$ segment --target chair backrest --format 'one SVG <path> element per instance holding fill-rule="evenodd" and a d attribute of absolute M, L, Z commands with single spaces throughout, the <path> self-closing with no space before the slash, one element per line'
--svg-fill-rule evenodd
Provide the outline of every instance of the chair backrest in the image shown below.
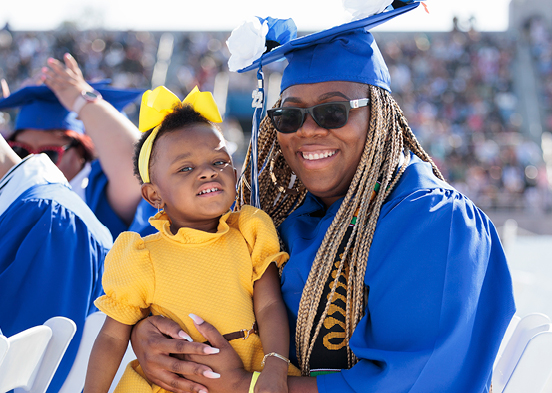
<path fill-rule="evenodd" d="M 106 315 L 101 312 L 95 312 L 87 317 L 84 325 L 83 332 L 77 353 L 71 369 L 60 390 L 59 393 L 66 393 L 81 392 L 84 386 L 85 378 L 90 354 L 95 340 L 104 322 Z"/>
<path fill-rule="evenodd" d="M 542 392 L 552 372 L 552 328 L 549 324 L 549 330 L 544 332 L 539 333 L 530 339 L 523 352 L 503 392 L 504 393 L 531 392 L 540 393 Z"/>
<path fill-rule="evenodd" d="M 88 316 L 85 322 L 83 333 L 76 357 L 72 367 L 66 379 L 59 392 L 60 393 L 70 393 L 79 392 L 83 389 L 91 351 L 96 338 L 105 320 L 106 316 L 103 312 L 98 311 Z M 114 389 L 122 375 L 127 363 L 136 358 L 129 343 L 129 346 L 127 350 L 112 384 L 112 386 L 109 392 L 111 393 Z"/>
<path fill-rule="evenodd" d="M 9 343 L 8 338 L 2 335 L 0 331 L 0 365 L 1 365 L 7 352 L 9 348 Z"/>
<path fill-rule="evenodd" d="M 33 327 L 8 338 L 9 347 L 3 361 L 0 365 L 0 393 L 6 392 L 12 389 L 19 388 L 24 390 L 15 390 L 36 393 L 41 393 L 45 392 L 76 330 L 76 325 L 70 319 L 63 317 L 55 317 L 46 321 L 44 325 Z"/>
<path fill-rule="evenodd" d="M 507 344 L 511 338 L 518 324 L 521 319 L 518 315 L 514 315 L 508 326 L 506 331 L 501 342 L 501 344 L 497 353 L 493 367 L 493 373 L 502 355 Z"/>
<path fill-rule="evenodd" d="M 504 346 L 502 354 L 495 363 L 493 378 L 493 393 L 506 393 L 527 392 L 538 393 L 542 391 L 552 371 L 552 326 L 548 317 L 542 314 L 530 314 L 518 321 L 510 337 Z"/>

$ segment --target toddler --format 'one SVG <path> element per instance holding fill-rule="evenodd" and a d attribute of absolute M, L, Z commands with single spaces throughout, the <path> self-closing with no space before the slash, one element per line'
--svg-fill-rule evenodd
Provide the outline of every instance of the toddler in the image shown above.
<path fill-rule="evenodd" d="M 259 209 L 246 205 L 238 212 L 229 211 L 236 197 L 237 173 L 220 130 L 213 123 L 222 121 L 211 93 L 194 89 L 183 102 L 164 86 L 143 93 L 139 129 L 144 133 L 137 145 L 135 156 L 135 171 L 142 184 L 142 197 L 160 211 L 149 221 L 159 232 L 145 237 L 133 232 L 124 232 L 116 240 L 106 259 L 103 280 L 105 295 L 97 299 L 95 305 L 108 315 L 92 350 L 84 392 L 107 392 L 127 347 L 133 325 L 150 314 L 165 316 L 179 323 L 189 340 L 205 341 L 194 326 L 193 319 L 197 314 L 215 326 L 229 341 L 241 358 L 247 371 L 263 371 L 254 375 L 255 391 L 287 392 L 289 333 L 286 311 L 281 296 L 278 268 L 289 256 L 280 250 L 277 234 L 270 217 Z M 133 361 L 127 368 L 115 392 L 165 392 L 148 382 L 137 361 Z M 299 376 L 298 370 L 289 365 L 290 372 Z M 219 377 L 210 371 L 208 377 Z"/>

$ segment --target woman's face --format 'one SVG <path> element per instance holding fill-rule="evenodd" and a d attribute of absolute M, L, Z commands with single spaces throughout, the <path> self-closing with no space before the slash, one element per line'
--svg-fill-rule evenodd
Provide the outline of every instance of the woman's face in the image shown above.
<path fill-rule="evenodd" d="M 326 206 L 330 206 L 334 202 L 346 194 L 361 157 L 365 144 L 370 117 L 369 106 L 350 110 L 348 121 L 345 126 L 338 129 L 326 129 L 318 126 L 309 113 L 301 127 L 294 133 L 286 134 L 278 132 L 277 136 L 284 156 L 288 164 L 310 192 L 321 199 Z M 334 101 L 347 101 L 355 99 L 367 98 L 368 90 L 366 85 L 352 82 L 337 82 L 295 85 L 286 89 L 282 95 L 281 107 L 299 107 L 303 108 Z"/>
<path fill-rule="evenodd" d="M 56 147 L 66 146 L 71 142 L 71 138 L 65 135 L 64 131 L 47 131 L 32 129 L 26 129 L 16 134 L 15 141 L 23 143 L 35 150 L 39 150 L 45 147 L 57 146 Z M 78 149 L 71 148 L 65 151 L 60 161 L 57 165 L 68 181 L 71 181 L 80 171 L 83 168 L 85 161 Z"/>

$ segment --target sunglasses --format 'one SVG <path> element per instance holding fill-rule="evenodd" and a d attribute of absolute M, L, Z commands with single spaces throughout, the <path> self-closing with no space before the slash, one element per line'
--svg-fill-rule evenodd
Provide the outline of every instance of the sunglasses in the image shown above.
<path fill-rule="evenodd" d="M 277 108 L 268 110 L 267 113 L 277 131 L 284 133 L 294 133 L 303 125 L 307 114 L 310 114 L 316 123 L 321 127 L 327 129 L 335 129 L 343 127 L 348 122 L 349 110 L 367 106 L 370 100 L 369 98 L 365 98 L 346 101 L 338 101 L 320 104 L 307 108 L 285 107 Z"/>
<path fill-rule="evenodd" d="M 72 139 L 70 143 L 66 145 L 62 146 L 45 146 L 35 150 L 30 146 L 24 143 L 20 142 L 12 141 L 8 141 L 8 143 L 12 149 L 20 158 L 24 158 L 31 154 L 36 154 L 45 153 L 57 166 L 60 163 L 64 153 L 71 148 L 76 146 L 80 143 L 76 140 Z"/>

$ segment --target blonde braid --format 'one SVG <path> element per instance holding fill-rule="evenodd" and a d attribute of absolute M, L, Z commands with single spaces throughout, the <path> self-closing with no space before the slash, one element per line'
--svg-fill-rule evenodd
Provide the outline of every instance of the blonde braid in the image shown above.
<path fill-rule="evenodd" d="M 304 375 L 309 375 L 310 356 L 336 290 L 338 277 L 344 271 L 347 276 L 346 319 L 345 323 L 349 368 L 358 361 L 347 344 L 364 313 L 364 303 L 365 289 L 364 280 L 370 247 L 382 206 L 403 173 L 409 162 L 409 150 L 432 165 L 433 171 L 442 180 L 442 175 L 415 137 L 398 105 L 386 90 L 369 85 L 371 101 L 371 118 L 363 153 L 346 195 L 331 225 L 327 231 L 313 263 L 303 291 L 299 307 L 295 340 L 300 369 Z M 273 219 L 277 226 L 302 203 L 306 194 L 304 187 L 297 195 L 278 195 L 278 190 L 273 184 L 267 169 L 269 156 L 274 149 L 279 149 L 275 129 L 266 116 L 261 124 L 259 138 L 259 168 L 266 167 L 259 176 L 259 183 L 261 206 Z M 315 320 L 323 291 L 336 260 L 336 255 L 351 221 L 356 214 L 357 219 L 339 262 L 336 275 L 322 315 L 317 322 Z M 238 208 L 251 197 L 245 180 L 250 177 L 250 151 L 243 168 L 245 176 L 241 181 L 238 190 Z M 292 173 L 285 160 L 278 159 L 277 166 L 284 173 L 278 180 L 279 184 L 288 184 Z M 375 198 L 371 201 L 373 191 L 378 180 L 381 186 Z M 405 160 L 398 170 L 403 152 Z M 280 101 L 274 106 L 279 107 Z"/>
<path fill-rule="evenodd" d="M 296 195 L 287 194 L 285 195 L 280 195 L 279 191 L 272 181 L 269 171 L 271 152 L 280 150 L 277 138 L 277 132 L 269 118 L 265 116 L 260 124 L 258 140 L 258 167 L 260 172 L 258 179 L 260 194 L 260 201 L 262 209 L 270 215 L 274 222 L 275 226 L 279 226 L 289 214 L 301 204 L 307 192 L 298 178 L 296 181 L 296 187 L 299 187 L 301 191 Z M 248 183 L 251 177 L 251 147 L 250 145 L 243 166 L 242 174 L 238 187 L 236 209 L 238 209 L 243 205 L 249 203 L 251 196 L 250 187 Z M 284 175 L 279 179 L 279 184 L 284 185 L 288 185 L 293 173 L 291 169 L 287 164 L 281 153 L 274 168 L 280 171 Z M 281 100 L 278 100 L 273 107 L 279 107 Z"/>

